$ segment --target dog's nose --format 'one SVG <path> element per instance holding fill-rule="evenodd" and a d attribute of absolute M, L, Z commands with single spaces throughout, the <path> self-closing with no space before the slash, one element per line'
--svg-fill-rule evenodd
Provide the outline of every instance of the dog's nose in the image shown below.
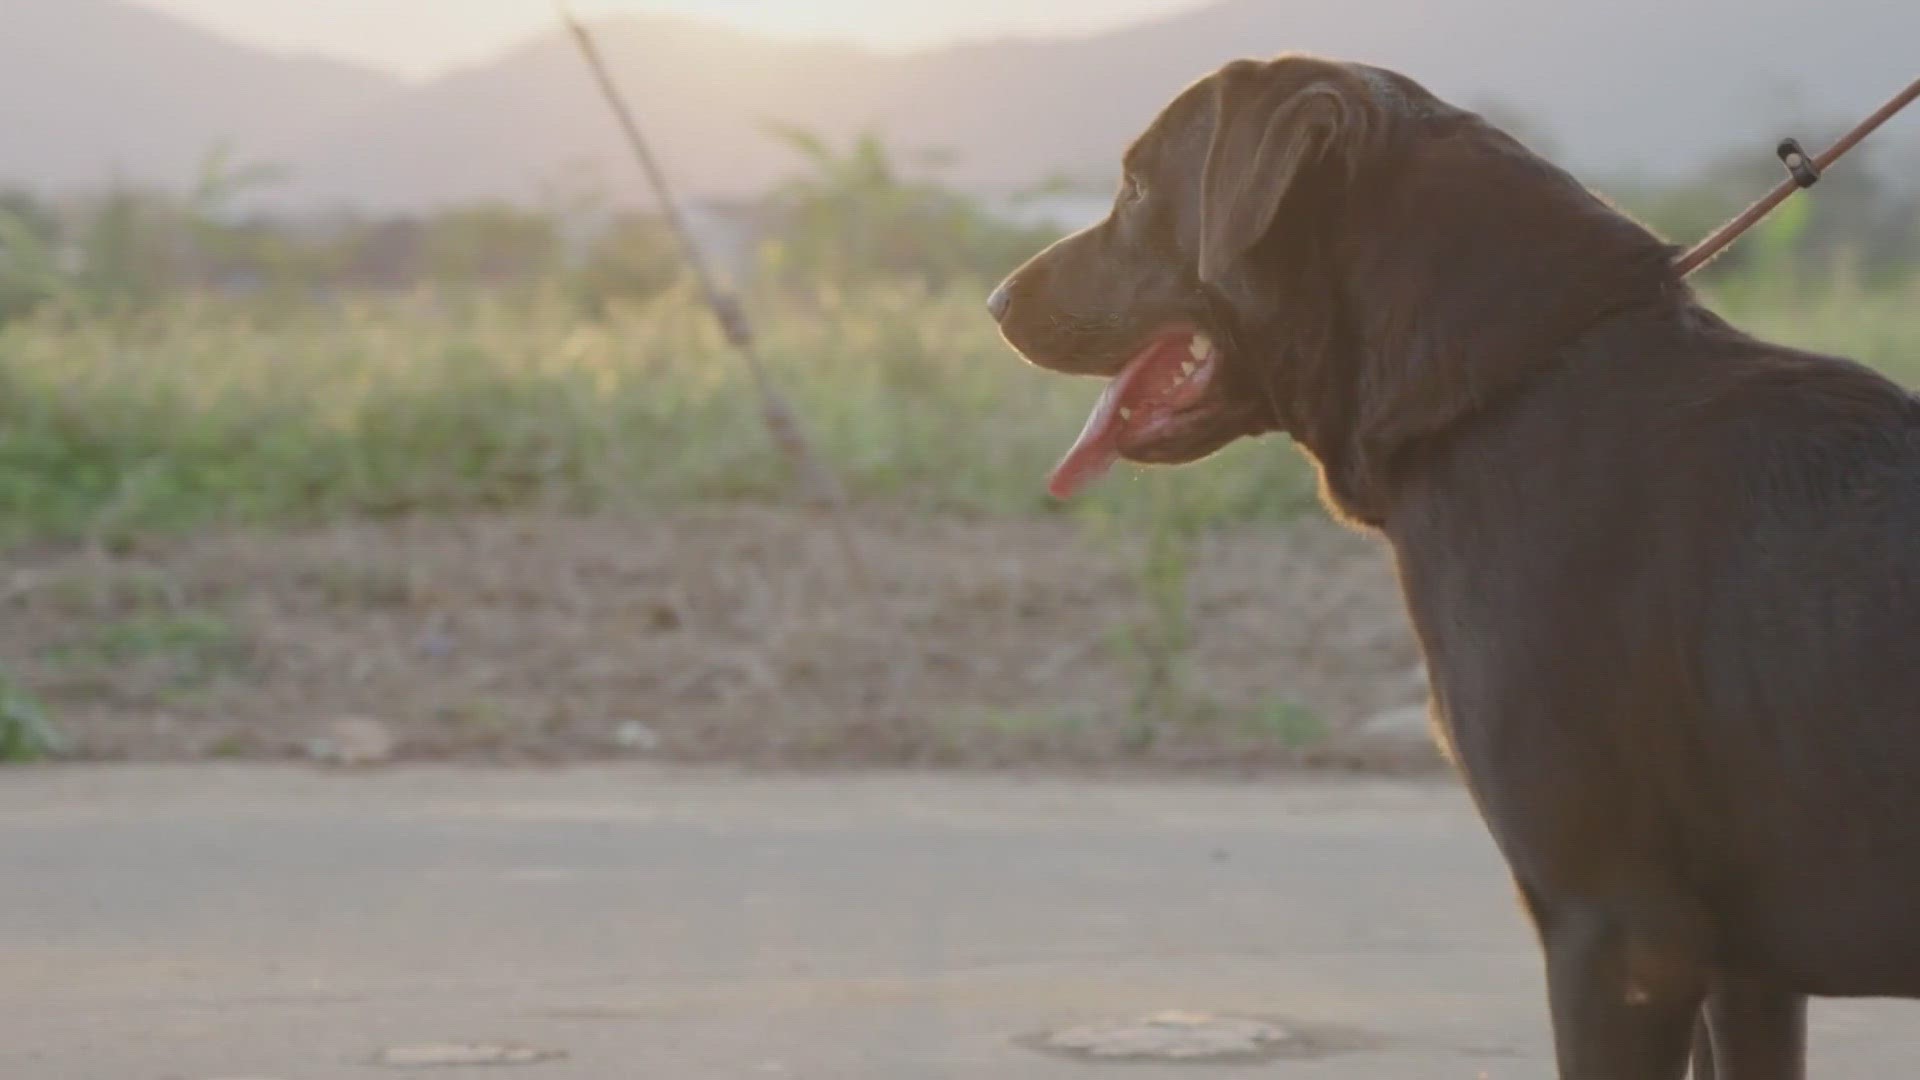
<path fill-rule="evenodd" d="M 1003 321 L 1011 304 L 1011 294 L 1006 284 L 1002 284 L 992 292 L 987 301 L 987 309 L 996 322 Z"/>

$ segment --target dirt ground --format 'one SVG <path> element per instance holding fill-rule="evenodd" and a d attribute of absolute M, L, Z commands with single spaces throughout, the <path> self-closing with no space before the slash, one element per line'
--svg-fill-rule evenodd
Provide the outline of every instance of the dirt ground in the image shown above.
<path fill-rule="evenodd" d="M 348 524 L 294 534 L 228 534 L 149 543 L 121 552 L 61 550 L 9 555 L 0 582 L 0 667 L 47 705 L 80 758 L 162 760 L 305 757 L 340 720 L 375 720 L 394 736 L 400 759 L 558 761 L 619 757 L 768 767 L 854 765 L 1235 772 L 1311 767 L 1407 772 L 1437 767 L 1431 748 L 1359 737 L 1362 720 L 1424 701 L 1425 685 L 1383 547 L 1320 520 L 1199 540 L 1190 561 L 1191 640 L 1171 654 L 1138 643 L 1169 634 L 1148 600 L 1137 549 L 1099 539 L 1069 519 L 979 521 L 865 510 L 853 522 L 864 574 L 852 577 L 826 518 L 802 510 L 716 509 L 636 515 L 501 514 Z M 1170 654 L 1183 675 L 1171 690 L 1152 658 Z"/>

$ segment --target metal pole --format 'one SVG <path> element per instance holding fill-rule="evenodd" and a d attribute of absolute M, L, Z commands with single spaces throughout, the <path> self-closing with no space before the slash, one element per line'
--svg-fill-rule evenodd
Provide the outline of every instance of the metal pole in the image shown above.
<path fill-rule="evenodd" d="M 558 16 L 570 32 L 621 127 L 630 148 L 652 187 L 662 212 L 685 255 L 705 299 L 728 342 L 744 358 L 761 402 L 763 420 L 774 444 L 794 468 L 813 497 L 829 504 L 843 551 L 856 578 L 862 577 L 862 564 L 847 521 L 847 499 L 837 477 L 813 449 L 796 411 L 775 385 L 758 352 L 749 320 L 737 296 L 722 286 L 709 267 L 682 214 L 664 170 L 654 156 L 588 27 L 574 14 L 566 0 L 554 0 Z"/>

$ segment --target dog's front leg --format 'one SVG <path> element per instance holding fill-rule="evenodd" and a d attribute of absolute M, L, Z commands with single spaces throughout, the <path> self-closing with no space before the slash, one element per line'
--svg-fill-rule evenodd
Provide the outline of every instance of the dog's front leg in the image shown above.
<path fill-rule="evenodd" d="M 1546 960 L 1550 1004 L 1561 1080 L 1686 1080 L 1694 1029 L 1708 987 L 1704 971 L 1696 962 L 1691 949 L 1607 904 L 1581 901 L 1538 904 L 1537 912 Z"/>
<path fill-rule="evenodd" d="M 1695 1080 L 1806 1080 L 1807 998 L 1796 993 L 1746 981 L 1730 979 L 1715 982 L 1705 1004 L 1702 1027 L 1696 1041 Z M 1710 1047 L 1699 1044 L 1710 1039 Z"/>
<path fill-rule="evenodd" d="M 1693 1040 L 1691 1080 L 1722 1080 L 1716 1065 L 1711 1038 L 1711 1032 L 1707 1016 L 1703 1010 L 1697 1020 Z"/>

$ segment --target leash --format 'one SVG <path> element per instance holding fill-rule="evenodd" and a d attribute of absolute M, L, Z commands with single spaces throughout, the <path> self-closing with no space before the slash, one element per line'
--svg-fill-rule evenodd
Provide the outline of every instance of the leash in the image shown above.
<path fill-rule="evenodd" d="M 661 210 L 728 344 L 744 359 L 762 405 L 762 419 L 776 448 L 786 457 L 813 496 L 829 504 L 841 548 L 855 581 L 864 583 L 863 565 L 847 519 L 847 498 L 835 474 L 813 450 L 796 411 L 775 385 L 758 351 L 750 321 L 737 295 L 723 286 L 710 268 L 685 219 L 664 170 L 656 160 L 587 25 L 576 15 L 567 0 L 553 0 L 557 15 L 569 30 L 655 194 Z"/>
<path fill-rule="evenodd" d="M 1810 158 L 1794 138 L 1782 139 L 1775 151 L 1790 175 L 1776 188 L 1689 251 L 1676 262 L 1675 267 L 1681 277 L 1692 274 L 1756 224 L 1797 191 L 1811 188 L 1835 162 L 1888 120 L 1920 97 L 1920 79 L 1916 81 L 1845 135 L 1820 156 Z"/>

